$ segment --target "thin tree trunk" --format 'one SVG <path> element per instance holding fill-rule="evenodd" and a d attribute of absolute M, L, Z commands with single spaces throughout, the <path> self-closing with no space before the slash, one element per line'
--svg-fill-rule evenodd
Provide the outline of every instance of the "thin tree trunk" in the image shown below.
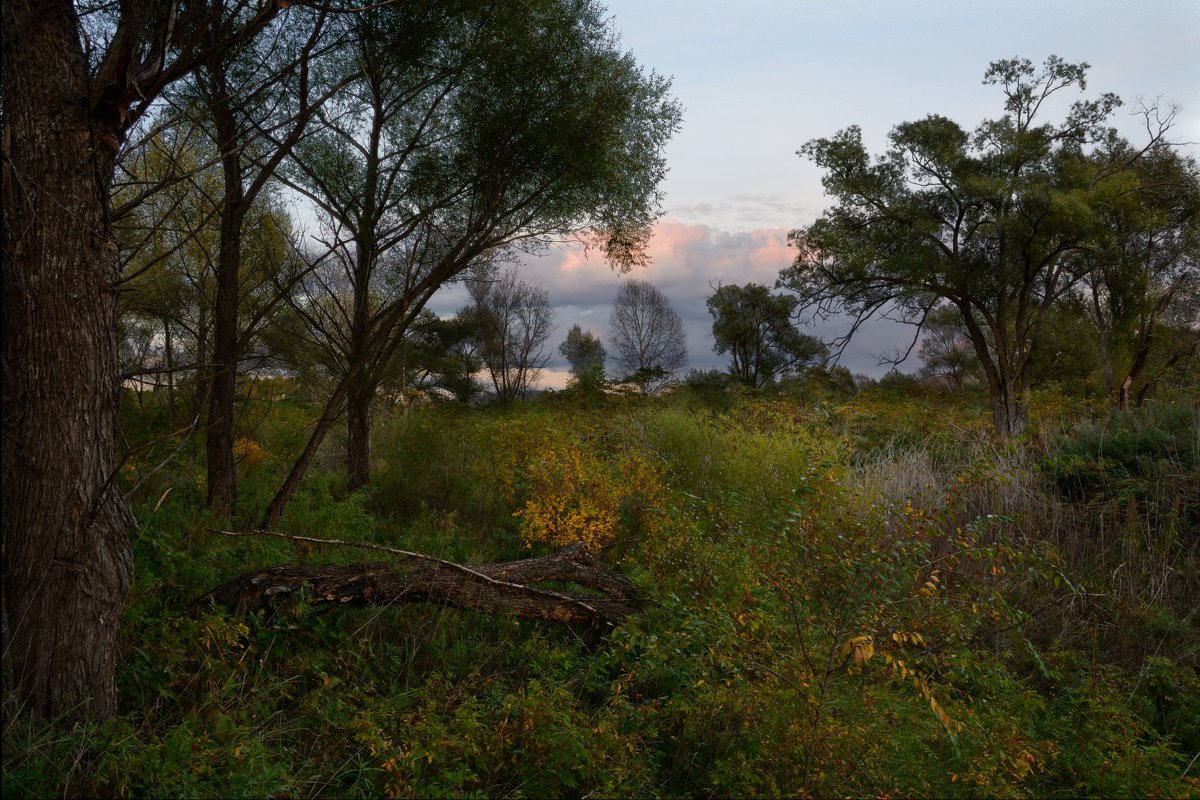
<path fill-rule="evenodd" d="M 173 344 L 170 320 L 164 317 L 163 322 L 164 326 L 165 354 L 167 373 L 167 386 L 169 415 L 172 422 L 176 417 L 174 365 Z"/>
<path fill-rule="evenodd" d="M 116 714 L 115 667 L 119 613 L 133 574 L 127 528 L 134 523 L 115 484 L 115 436 L 119 399 L 116 323 L 119 258 L 107 216 L 107 195 L 117 148 L 116 121 L 94 117 L 88 100 L 90 76 L 70 3 L 5 0 L 3 7 L 3 229 L 3 443 L 2 454 L 3 583 L 2 644 L 6 693 L 24 710 L 43 717 L 106 718 Z"/>
<path fill-rule="evenodd" d="M 209 67 L 210 93 L 207 100 L 216 128 L 218 145 L 222 154 L 224 189 L 217 274 L 217 288 L 214 312 L 214 341 L 206 434 L 208 505 L 216 511 L 231 511 L 236 501 L 236 469 L 233 454 L 233 430 L 238 362 L 238 322 L 241 239 L 245 208 L 239 139 L 231 102 L 226 92 L 223 67 L 218 59 Z"/>
<path fill-rule="evenodd" d="M 211 363 L 210 324 L 209 306 L 202 296 L 197 312 L 194 361 L 199 364 Z M 190 419 L 204 418 L 207 410 L 207 395 L 211 384 L 203 367 L 197 370 L 193 377 L 190 388 Z"/>

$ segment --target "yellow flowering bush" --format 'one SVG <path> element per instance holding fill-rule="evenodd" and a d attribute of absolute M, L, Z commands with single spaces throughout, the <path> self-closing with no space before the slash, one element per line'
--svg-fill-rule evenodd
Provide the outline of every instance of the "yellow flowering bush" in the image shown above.
<path fill-rule="evenodd" d="M 544 440 L 542 451 L 529 459 L 525 472 L 529 493 L 524 505 L 513 515 L 523 520 L 523 538 L 527 546 L 539 541 L 561 547 L 581 540 L 590 550 L 599 550 L 613 543 L 626 521 L 645 535 L 656 532 L 664 497 L 661 476 L 656 468 L 639 452 L 623 449 L 609 452 L 593 443 L 583 443 L 576 436 Z"/>
<path fill-rule="evenodd" d="M 234 457 L 240 462 L 250 467 L 257 466 L 267 459 L 267 452 L 255 441 L 247 437 L 240 437 L 234 442 L 233 451 Z"/>

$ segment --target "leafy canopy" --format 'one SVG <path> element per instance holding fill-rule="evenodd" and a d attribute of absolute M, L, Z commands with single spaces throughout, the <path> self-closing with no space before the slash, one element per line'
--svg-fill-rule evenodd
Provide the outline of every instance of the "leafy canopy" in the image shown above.
<path fill-rule="evenodd" d="M 570 330 L 566 338 L 559 347 L 559 351 L 567 360 L 571 366 L 571 372 L 577 377 L 590 370 L 597 370 L 602 373 L 606 357 L 606 350 L 599 338 L 589 331 L 584 332 L 579 325 L 575 323 Z"/>
<path fill-rule="evenodd" d="M 1041 121 L 1063 91 L 1086 89 L 1087 63 L 1071 64 L 1051 55 L 1038 70 L 1027 58 L 992 62 L 982 82 L 1000 87 L 1005 98 L 1001 117 L 983 120 L 971 133 L 944 116 L 932 115 L 894 127 L 885 153 L 871 157 L 856 126 L 806 144 L 800 152 L 825 170 L 823 185 L 835 203 L 815 223 L 790 235 L 800 254 L 779 281 L 821 313 L 848 312 L 854 319 L 850 333 L 838 341 L 842 347 L 862 322 L 880 311 L 920 325 L 932 307 L 945 299 L 959 312 L 991 391 L 996 428 L 1016 434 L 1027 422 L 1028 387 L 1039 336 L 1048 311 L 1080 280 L 1082 256 L 1093 248 L 1098 224 L 1095 203 L 1121 179 L 1124 163 L 1088 160 L 1088 155 L 1117 137 L 1105 122 L 1121 101 L 1113 94 L 1071 102 L 1057 123 Z"/>
<path fill-rule="evenodd" d="M 825 346 L 815 337 L 799 332 L 791 322 L 798 302 L 794 297 L 782 294 L 773 294 L 763 285 L 751 283 L 744 286 L 728 285 L 719 287 L 706 302 L 713 319 L 714 350 L 719 354 L 730 353 L 730 373 L 743 383 L 753 387 L 765 385 L 778 376 L 799 370 L 823 359 L 828 354 Z"/>

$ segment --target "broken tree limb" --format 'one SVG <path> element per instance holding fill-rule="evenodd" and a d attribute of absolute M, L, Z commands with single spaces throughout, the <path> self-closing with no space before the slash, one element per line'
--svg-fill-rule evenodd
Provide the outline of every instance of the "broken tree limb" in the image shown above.
<path fill-rule="evenodd" d="M 469 566 L 372 543 L 322 539 L 266 531 L 240 532 L 216 531 L 229 536 L 265 535 L 300 541 L 361 547 L 390 553 L 394 561 L 323 566 L 289 565 L 264 568 L 240 575 L 202 596 L 196 603 L 216 602 L 241 615 L 264 609 L 281 599 L 302 595 L 308 604 L 383 605 L 399 602 L 440 602 L 471 609 L 564 623 L 580 623 L 603 628 L 613 626 L 637 610 L 631 583 L 589 554 L 583 544 L 575 544 L 549 556 L 477 566 Z M 552 590 L 529 585 L 548 581 L 567 582 L 605 593 L 600 596 Z"/>

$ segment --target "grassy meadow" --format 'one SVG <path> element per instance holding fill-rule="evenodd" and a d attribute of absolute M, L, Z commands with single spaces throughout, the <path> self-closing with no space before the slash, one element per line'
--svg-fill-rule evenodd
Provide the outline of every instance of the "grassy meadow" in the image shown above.
<path fill-rule="evenodd" d="M 303 605 L 244 619 L 193 602 L 209 589 L 248 569 L 276 564 L 379 560 L 353 548 L 221 535 L 213 529 L 251 529 L 302 445 L 315 410 L 283 379 L 248 384 L 241 408 L 239 515 L 216 519 L 205 511 L 202 436 L 168 436 L 185 424 L 152 398 L 126 397 L 122 430 L 130 452 L 119 479 L 135 510 L 135 583 L 124 614 L 118 684 L 122 715 L 104 724 L 66 729 L 9 715 L 4 728 L 4 797 L 53 795 L 195 797 L 834 797 L 1200 797 L 1200 450 L 1195 397 L 1181 397 L 1122 414 L 1048 390 L 1036 395 L 1028 433 L 1012 444 L 995 440 L 982 398 L 899 384 L 846 395 L 810 380 L 767 393 L 685 386 L 660 399 L 565 391 L 500 410 L 451 405 L 378 406 L 369 488 L 346 496 L 340 442 L 330 440 L 277 528 L 292 534 L 380 543 L 471 564 L 542 554 L 579 539 L 636 584 L 643 610 L 607 634 L 426 604 L 315 610 Z"/>

